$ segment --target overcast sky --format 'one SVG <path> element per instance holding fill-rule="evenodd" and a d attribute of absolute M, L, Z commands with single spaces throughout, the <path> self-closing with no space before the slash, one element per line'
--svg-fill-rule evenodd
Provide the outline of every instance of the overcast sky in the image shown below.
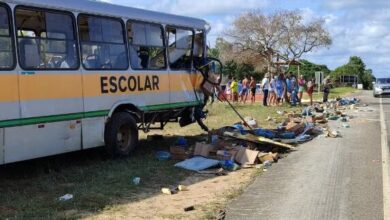
<path fill-rule="evenodd" d="M 373 69 L 375 76 L 390 76 L 390 0 L 222 0 L 145 0 L 141 1 L 137 0 L 101 0 L 116 4 L 182 15 L 201 18 L 205 19 L 211 24 L 212 30 L 209 36 L 210 45 L 214 45 L 215 39 L 219 36 L 223 36 L 223 31 L 228 29 L 235 17 L 246 11 L 254 9 L 259 9 L 266 12 L 270 12 L 281 9 L 301 9 L 304 13 L 305 19 L 309 20 L 314 17 L 321 17 L 325 18 L 327 27 L 333 39 L 333 45 L 328 49 L 321 49 L 307 54 L 304 58 L 319 64 L 326 64 L 331 70 L 347 62 L 350 56 L 354 55 L 360 56 L 369 68 Z"/>

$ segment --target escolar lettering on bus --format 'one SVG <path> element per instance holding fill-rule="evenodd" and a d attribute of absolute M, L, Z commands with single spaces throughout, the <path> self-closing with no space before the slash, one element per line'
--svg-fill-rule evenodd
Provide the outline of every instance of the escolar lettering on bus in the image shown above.
<path fill-rule="evenodd" d="M 151 76 L 146 75 L 145 77 L 137 76 L 103 76 L 100 78 L 101 86 L 101 90 L 102 94 L 115 93 L 121 92 L 146 91 L 154 91 L 160 89 L 159 84 L 160 81 L 158 76 L 155 75 Z"/>

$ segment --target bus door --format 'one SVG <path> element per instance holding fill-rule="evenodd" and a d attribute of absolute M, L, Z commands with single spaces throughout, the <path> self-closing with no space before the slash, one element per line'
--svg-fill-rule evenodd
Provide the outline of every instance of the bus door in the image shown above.
<path fill-rule="evenodd" d="M 168 27 L 166 28 L 168 47 L 168 63 L 170 67 L 170 78 L 171 88 L 170 101 L 171 105 L 186 106 L 192 106 L 200 102 L 195 92 L 196 80 L 196 72 L 194 71 L 192 59 L 193 51 L 194 31 L 189 29 L 172 27 Z"/>
<path fill-rule="evenodd" d="M 20 127 L 13 128 L 15 133 L 23 134 L 25 138 L 9 137 L 15 142 L 10 144 L 8 154 L 8 162 L 57 154 L 81 149 L 81 121 L 83 109 L 82 88 L 82 81 L 79 63 L 74 16 L 70 13 L 50 10 L 24 7 L 15 7 L 15 21 L 19 59 L 19 92 L 21 115 Z"/>

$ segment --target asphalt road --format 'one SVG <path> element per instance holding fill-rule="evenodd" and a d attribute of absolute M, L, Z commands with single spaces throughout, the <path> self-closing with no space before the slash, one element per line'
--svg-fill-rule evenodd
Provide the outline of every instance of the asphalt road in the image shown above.
<path fill-rule="evenodd" d="M 331 138 L 319 137 L 312 141 L 299 146 L 298 150 L 290 154 L 265 173 L 259 176 L 251 186 L 238 198 L 228 206 L 226 219 L 308 219 L 358 219 L 367 220 L 385 219 L 385 214 L 390 211 L 384 207 L 384 194 L 388 196 L 388 178 L 383 173 L 387 168 L 389 161 L 382 159 L 382 149 L 387 150 L 389 145 L 381 144 L 386 136 L 381 136 L 384 124 L 390 129 L 390 98 L 382 98 L 385 122 L 381 124 L 381 99 L 373 98 L 371 92 L 363 92 L 357 96 L 369 106 L 362 108 L 359 112 L 350 109 L 349 114 L 355 117 L 350 122 L 351 128 L 343 128 L 340 122 L 329 123 L 331 127 L 340 131 L 342 138 Z M 390 140 L 389 132 L 387 134 L 388 140 Z"/>

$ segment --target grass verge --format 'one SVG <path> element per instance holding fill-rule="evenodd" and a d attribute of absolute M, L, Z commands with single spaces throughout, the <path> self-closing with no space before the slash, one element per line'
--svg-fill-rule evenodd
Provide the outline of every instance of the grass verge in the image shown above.
<path fill-rule="evenodd" d="M 141 140 L 139 148 L 132 157 L 118 160 L 111 160 L 103 156 L 102 149 L 96 149 L 8 165 L 0 167 L 0 219 L 11 218 L 55 218 L 70 219 L 89 216 L 109 210 L 115 210 L 117 205 L 135 202 L 160 194 L 161 187 L 175 185 L 193 173 L 174 167 L 175 161 L 157 161 L 154 157 L 154 151 L 167 149 L 180 136 L 188 137 L 190 144 L 205 138 L 204 133 L 196 124 L 181 128 L 176 124 L 171 124 L 163 131 L 154 133 L 164 134 L 164 140 L 158 141 L 146 141 L 146 135 L 141 135 Z M 278 115 L 275 111 L 300 111 L 299 107 L 282 106 L 278 107 L 263 107 L 258 104 L 237 104 L 236 108 L 244 116 L 250 116 L 256 119 L 261 127 L 275 127 L 276 123 L 282 121 L 282 116 Z M 208 106 L 209 114 L 206 124 L 211 128 L 218 128 L 224 126 L 229 126 L 240 120 L 226 103 L 216 103 Z M 64 202 L 57 201 L 59 197 L 67 193 L 74 194 L 74 199 Z M 132 178 L 141 176 L 141 185 L 132 185 Z M 264 121 L 268 117 L 275 117 L 276 121 Z M 227 199 L 232 198 L 239 193 L 235 193 Z"/>
<path fill-rule="evenodd" d="M 358 90 L 351 87 L 339 87 L 331 89 L 329 96 L 330 99 L 334 99 L 338 97 L 343 97 L 343 96 L 357 92 Z M 313 99 L 317 101 L 321 101 L 323 96 L 323 93 L 317 93 L 316 91 L 313 95 Z M 308 97 L 306 93 L 305 92 L 303 99 L 308 99 Z"/>

